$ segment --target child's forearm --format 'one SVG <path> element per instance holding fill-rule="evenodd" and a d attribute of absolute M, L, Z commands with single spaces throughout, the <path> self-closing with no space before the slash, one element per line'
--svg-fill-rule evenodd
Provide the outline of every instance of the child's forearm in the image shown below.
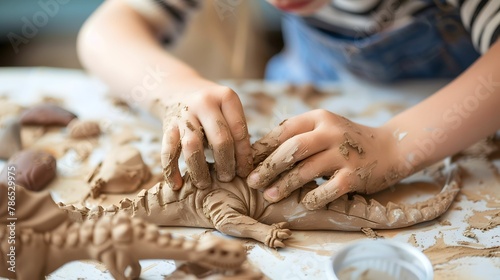
<path fill-rule="evenodd" d="M 138 13 L 119 0 L 110 0 L 104 2 L 85 24 L 79 35 L 78 42 L 78 51 L 80 58 L 86 69 L 95 74 L 109 86 L 112 93 L 117 94 L 126 99 L 149 109 L 153 100 L 167 96 L 179 86 L 183 84 L 189 86 L 189 79 L 201 79 L 193 69 L 170 55 L 161 45 L 155 36 L 155 31 Z"/>
<path fill-rule="evenodd" d="M 392 130 L 399 141 L 400 161 L 410 171 L 416 171 L 445 157 L 453 154 L 469 146 L 475 142 L 493 133 L 500 128 L 500 69 L 497 61 L 500 56 L 500 43 L 497 43 L 464 73 L 442 89 L 416 106 L 398 115 L 383 126 Z"/>

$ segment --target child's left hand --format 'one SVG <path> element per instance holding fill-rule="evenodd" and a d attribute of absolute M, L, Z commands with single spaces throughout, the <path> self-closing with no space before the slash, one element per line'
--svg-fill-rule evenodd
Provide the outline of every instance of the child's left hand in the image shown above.
<path fill-rule="evenodd" d="M 385 128 L 373 128 L 357 124 L 343 117 L 324 110 L 315 110 L 287 120 L 253 145 L 254 157 L 259 161 L 263 160 L 255 170 L 251 172 L 247 179 L 248 186 L 256 189 L 267 188 L 264 193 L 265 199 L 271 202 L 275 202 L 287 197 L 290 193 L 316 178 L 324 176 L 331 177 L 328 181 L 308 193 L 301 202 L 310 210 L 321 208 L 347 192 L 372 193 L 379 191 L 400 180 L 409 174 L 410 170 L 398 163 L 399 155 L 397 141 L 389 130 Z"/>

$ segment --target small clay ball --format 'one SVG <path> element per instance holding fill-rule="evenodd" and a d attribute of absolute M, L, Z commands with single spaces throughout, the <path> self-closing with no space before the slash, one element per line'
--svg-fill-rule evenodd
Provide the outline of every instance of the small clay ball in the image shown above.
<path fill-rule="evenodd" d="M 82 121 L 77 119 L 73 119 L 68 125 L 68 132 L 70 137 L 72 138 L 79 139 L 84 138 L 95 137 L 100 135 L 101 131 L 100 127 L 98 123 L 94 121 Z"/>
<path fill-rule="evenodd" d="M 42 104 L 30 108 L 24 111 L 21 116 L 21 124 L 26 125 L 54 126 L 67 126 L 69 123 L 71 121 L 77 117 L 76 115 L 56 105 L 52 104 Z"/>
<path fill-rule="evenodd" d="M 32 191 L 41 191 L 56 177 L 56 159 L 50 154 L 46 152 L 37 150 L 25 150 L 17 153 L 11 157 L 0 174 L 0 182 L 9 185 L 9 181 L 13 182 L 17 185 Z M 12 178 L 9 180 L 8 175 Z M 15 174 L 8 174 L 11 172 Z"/>
<path fill-rule="evenodd" d="M 6 160 L 10 158 L 14 154 L 22 149 L 21 135 L 20 128 L 19 120 L 14 117 L 8 117 L 1 121 L 0 122 L 0 160 Z"/>

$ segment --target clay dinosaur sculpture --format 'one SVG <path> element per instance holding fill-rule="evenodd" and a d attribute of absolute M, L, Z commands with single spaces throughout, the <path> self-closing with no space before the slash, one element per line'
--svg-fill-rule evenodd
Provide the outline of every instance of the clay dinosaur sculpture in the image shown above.
<path fill-rule="evenodd" d="M 20 187 L 15 190 L 0 183 L 0 206 L 0 273 L 0 277 L 23 279 L 41 279 L 64 264 L 74 260 L 92 259 L 103 262 L 116 279 L 135 279 L 139 277 L 141 269 L 138 259 L 167 259 L 188 261 L 205 268 L 223 270 L 238 270 L 246 258 L 246 252 L 239 242 L 207 236 L 197 241 L 174 238 L 168 233 L 161 232 L 157 226 L 145 222 L 138 218 L 131 218 L 123 213 L 111 216 L 105 216 L 95 220 L 87 220 L 82 223 L 76 223 L 70 220 L 64 211 L 60 210 L 52 200 L 48 192 L 38 193 L 29 192 Z M 8 200 L 11 201 L 15 191 L 15 208 L 8 209 Z"/>
<path fill-rule="evenodd" d="M 364 196 L 356 195 L 351 197 L 343 196 L 319 210 L 309 211 L 301 203 L 303 196 L 312 188 L 316 187 L 314 182 L 293 192 L 289 197 L 277 203 L 270 204 L 264 200 L 261 192 L 250 188 L 246 185 L 245 180 L 238 177 L 228 183 L 218 181 L 211 166 L 212 186 L 205 189 L 196 189 L 188 173 L 184 177 L 184 185 L 180 191 L 174 191 L 162 182 L 158 183 L 149 190 L 142 190 L 134 200 L 126 198 L 120 201 L 119 206 L 111 205 L 106 208 L 99 206 L 90 209 L 86 207 L 78 209 L 71 205 L 58 204 L 76 220 L 94 219 L 106 215 L 124 212 L 133 217 L 140 217 L 159 226 L 180 226 L 214 228 L 228 235 L 245 238 L 252 238 L 265 244 L 270 247 L 285 247 L 284 240 L 290 237 L 291 231 L 286 228 L 301 230 L 331 230 L 358 231 L 362 228 L 389 229 L 405 227 L 435 219 L 444 213 L 451 204 L 459 190 L 460 179 L 457 170 L 453 169 L 453 175 L 439 194 L 428 200 L 413 204 L 398 204 L 390 202 L 385 206 L 372 199 L 368 204 Z"/>

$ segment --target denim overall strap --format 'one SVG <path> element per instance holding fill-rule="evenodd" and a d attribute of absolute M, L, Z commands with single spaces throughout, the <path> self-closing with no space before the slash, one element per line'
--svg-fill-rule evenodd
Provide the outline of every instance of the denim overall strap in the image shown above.
<path fill-rule="evenodd" d="M 303 19 L 297 16 L 287 15 L 283 18 L 283 32 L 285 40 L 285 47 L 281 53 L 272 58 L 268 64 L 265 77 L 270 80 L 297 83 L 334 81 L 339 79 L 341 71 L 348 71 L 360 77 L 375 81 L 387 82 L 405 79 L 426 78 L 455 78 L 479 57 L 479 53 L 474 49 L 469 34 L 464 28 L 461 22 L 458 8 L 443 8 L 434 5 L 421 12 L 406 24 L 395 28 L 387 28 L 374 34 L 360 38 L 348 38 L 317 29 L 305 23 Z"/>

